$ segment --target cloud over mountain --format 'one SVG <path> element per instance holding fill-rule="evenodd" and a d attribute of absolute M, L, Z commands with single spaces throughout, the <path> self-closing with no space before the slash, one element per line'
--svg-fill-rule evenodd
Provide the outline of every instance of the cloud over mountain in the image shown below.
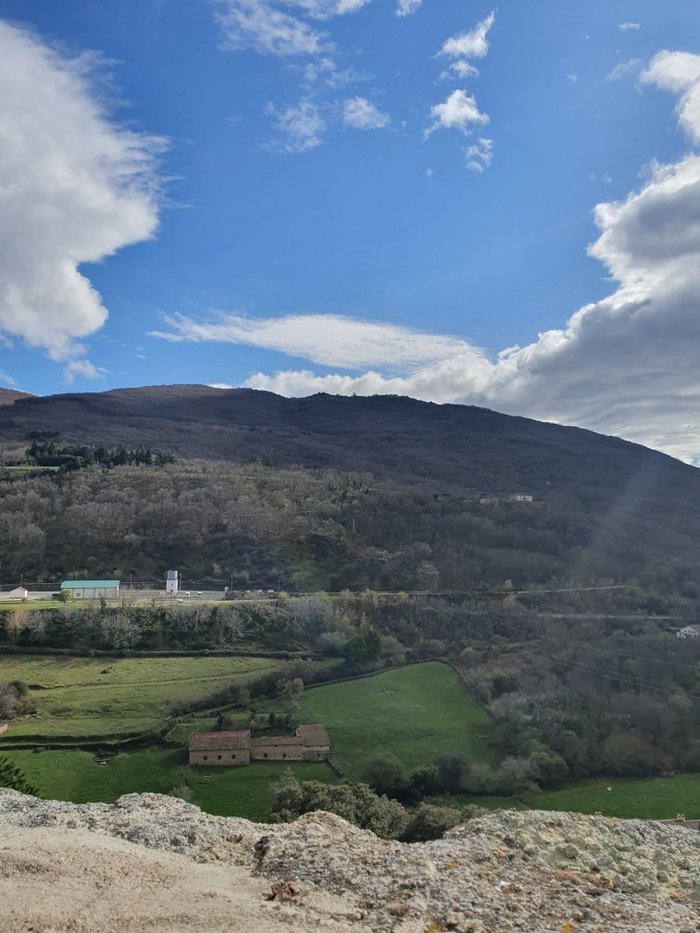
<path fill-rule="evenodd" d="M 697 354 L 700 343 L 700 156 L 691 153 L 673 165 L 652 165 L 642 186 L 621 201 L 598 204 L 594 217 L 601 234 L 588 251 L 607 268 L 617 287 L 607 298 L 577 310 L 562 328 L 543 332 L 534 343 L 504 351 L 492 362 L 475 348 L 460 348 L 441 359 L 395 374 L 373 370 L 356 375 L 333 373 L 319 375 L 303 370 L 251 375 L 247 385 L 297 396 L 323 390 L 350 394 L 400 393 L 427 400 L 482 404 L 508 412 L 587 427 L 602 432 L 619 434 L 690 460 L 700 459 L 700 379 Z M 677 113 L 681 126 L 694 142 L 700 139 L 700 56 L 662 51 L 644 72 L 643 83 L 679 94 Z"/>

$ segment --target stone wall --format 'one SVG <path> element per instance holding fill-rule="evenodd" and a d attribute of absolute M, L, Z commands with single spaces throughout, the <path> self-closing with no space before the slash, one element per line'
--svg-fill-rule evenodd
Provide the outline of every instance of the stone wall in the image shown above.
<path fill-rule="evenodd" d="M 303 760 L 308 761 L 324 761 L 328 759 L 330 752 L 329 746 L 308 746 L 303 748 Z"/>
<path fill-rule="evenodd" d="M 205 750 L 189 751 L 189 761 L 190 765 L 218 766 L 244 766 L 249 764 L 250 756 L 248 749 L 224 750 Z"/>
<path fill-rule="evenodd" d="M 250 760 L 277 760 L 300 761 L 304 760 L 304 748 L 301 741 L 293 743 L 289 742 L 277 743 L 272 738 L 264 744 L 251 743 Z"/>

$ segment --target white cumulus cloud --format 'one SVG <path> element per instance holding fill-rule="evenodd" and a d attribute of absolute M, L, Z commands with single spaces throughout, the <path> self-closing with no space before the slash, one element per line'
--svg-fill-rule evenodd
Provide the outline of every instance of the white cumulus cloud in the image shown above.
<path fill-rule="evenodd" d="M 484 58 L 488 53 L 490 46 L 488 34 L 495 21 L 495 12 L 491 12 L 471 30 L 458 34 L 447 39 L 440 50 L 440 54 L 460 59 Z"/>
<path fill-rule="evenodd" d="M 153 237 L 159 221 L 155 156 L 163 141 L 118 126 L 110 120 L 94 91 L 91 58 L 69 58 L 23 30 L 0 20 L 0 274 L 0 333 L 20 338 L 29 346 L 44 349 L 53 360 L 65 360 L 85 352 L 80 342 L 102 327 L 109 314 L 96 290 L 80 269 L 81 264 L 97 262 L 126 246 Z"/>
<path fill-rule="evenodd" d="M 425 135 L 429 135 L 437 129 L 455 129 L 465 134 L 469 133 L 474 125 L 483 125 L 489 123 L 489 116 L 479 110 L 475 97 L 467 94 L 464 90 L 459 89 L 452 92 L 444 102 L 434 105 L 431 109 L 432 122 Z"/>
<path fill-rule="evenodd" d="M 689 154 L 673 165 L 654 165 L 643 184 L 623 200 L 598 204 L 594 216 L 600 233 L 588 252 L 605 266 L 616 285 L 608 297 L 578 309 L 561 328 L 544 332 L 530 345 L 506 349 L 493 360 L 466 344 L 443 358 L 392 374 L 376 362 L 354 375 L 332 372 L 321 375 L 302 369 L 272 374 L 255 373 L 246 384 L 296 396 L 322 391 L 350 394 L 400 393 L 431 401 L 479 404 L 511 413 L 581 426 L 634 440 L 694 462 L 700 462 L 700 368 L 697 361 L 700 344 L 700 155 Z M 700 112 L 695 105 L 700 57 L 666 51 L 655 57 L 645 71 L 644 82 L 679 95 L 678 118 L 691 140 L 700 140 Z"/>
<path fill-rule="evenodd" d="M 365 97 L 357 96 L 344 101 L 342 119 L 345 125 L 354 129 L 365 130 L 383 128 L 389 124 L 390 118 Z"/>
<path fill-rule="evenodd" d="M 700 56 L 682 52 L 672 52 L 665 50 L 656 55 L 641 76 L 642 83 L 652 85 L 678 94 L 680 98 L 676 110 L 681 126 L 694 142 L 700 143 Z"/>

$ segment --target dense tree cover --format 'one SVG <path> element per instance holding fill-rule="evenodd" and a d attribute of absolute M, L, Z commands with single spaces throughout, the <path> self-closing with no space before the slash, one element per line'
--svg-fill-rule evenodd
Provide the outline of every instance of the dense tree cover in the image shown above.
<path fill-rule="evenodd" d="M 293 591 L 320 590 L 458 591 L 499 588 L 509 579 L 515 589 L 612 582 L 635 584 L 647 611 L 662 614 L 677 607 L 696 608 L 700 597 L 700 543 L 676 523 L 660 526 L 658 517 L 625 501 L 611 513 L 600 510 L 587 494 L 562 496 L 554 491 L 536 504 L 485 505 L 467 488 L 446 494 L 429 485 L 416 486 L 376 480 L 369 474 L 181 461 L 161 468 L 124 465 L 107 471 L 95 466 L 74 472 L 36 475 L 0 473 L 0 558 L 3 581 L 54 581 L 69 575 L 162 581 L 165 569 L 176 567 L 187 581 L 239 588 L 271 587 Z"/>
<path fill-rule="evenodd" d="M 66 471 L 84 469 L 95 466 L 109 469 L 118 466 L 130 465 L 153 466 L 161 467 L 176 461 L 171 453 L 159 450 L 153 451 L 149 448 L 129 449 L 123 446 L 112 448 L 100 446 L 69 444 L 46 436 L 41 432 L 36 432 L 31 444 L 26 451 L 26 458 L 29 463 L 39 466 L 54 466 Z"/>
<path fill-rule="evenodd" d="M 293 821 L 303 814 L 319 810 L 335 814 L 360 827 L 371 831 L 383 838 L 412 842 L 424 841 L 439 838 L 449 829 L 477 813 L 474 807 L 459 809 L 423 804 L 410 812 L 397 801 L 383 794 L 377 794 L 367 784 L 345 782 L 333 785 L 315 781 L 298 781 L 290 771 L 275 786 L 270 819 L 285 822 Z"/>
<path fill-rule="evenodd" d="M 496 645 L 483 642 L 465 650 L 459 663 L 466 683 L 494 714 L 496 740 L 526 766 L 539 784 L 554 783 L 566 777 L 601 773 L 634 776 L 669 773 L 679 770 L 700 770 L 700 644 L 680 640 L 651 620 L 637 622 L 619 619 L 562 621 L 532 618 L 515 620 L 507 629 L 515 643 L 500 639 Z M 489 793 L 496 778 L 486 773 L 483 790 Z"/>

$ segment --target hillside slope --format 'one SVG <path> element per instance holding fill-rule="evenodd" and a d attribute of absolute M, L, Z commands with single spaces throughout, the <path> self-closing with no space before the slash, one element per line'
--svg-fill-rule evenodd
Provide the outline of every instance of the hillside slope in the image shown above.
<path fill-rule="evenodd" d="M 16 401 L 23 398 L 32 398 L 30 394 L 11 389 L 4 388 L 0 387 L 0 406 L 7 406 L 11 405 Z"/>
<path fill-rule="evenodd" d="M 248 389 L 224 390 L 200 386 L 163 386 L 20 399 L 0 412 L 0 441 L 22 441 L 30 431 L 55 431 L 62 439 L 87 443 L 165 448 L 184 458 L 220 459 L 238 463 L 260 461 L 274 467 L 297 466 L 373 472 L 374 476 L 411 481 L 427 481 L 499 492 L 522 491 L 541 493 L 553 485 L 563 489 L 575 476 L 590 486 L 620 485 L 633 477 L 645 487 L 657 478 L 700 491 L 700 472 L 669 457 L 628 442 L 582 430 L 505 415 L 476 407 L 431 404 L 397 396 L 351 397 L 322 395 L 292 399 Z"/>
<path fill-rule="evenodd" d="M 695 518 L 700 500 L 700 471 L 655 451 L 594 433 L 463 406 L 428 404 L 401 397 L 346 398 L 323 395 L 294 400 L 251 390 L 224 390 L 198 386 L 168 386 L 19 399 L 0 409 L 0 448 L 21 457 L 31 431 L 56 434 L 58 441 L 174 451 L 179 461 L 165 468 L 134 466 L 39 475 L 0 470 L 0 557 L 6 581 L 23 573 L 26 580 L 52 580 L 64 574 L 160 579 L 166 567 L 177 567 L 191 580 L 231 580 L 236 584 L 286 588 L 466 589 L 511 580 L 518 586 L 610 580 L 638 583 L 652 598 L 646 610 L 665 610 L 652 594 L 681 594 L 693 604 L 700 599 L 700 528 Z M 479 502 L 479 493 L 532 495 L 534 504 L 492 506 Z"/>
<path fill-rule="evenodd" d="M 291 824 L 261 825 L 238 819 L 207 816 L 179 799 L 149 794 L 124 796 L 113 805 L 57 803 L 0 790 L 0 822 L 4 870 L 0 878 L 0 926 L 5 930 L 88 928 L 96 932 L 130 929 L 207 930 L 348 930 L 405 933 L 433 930 L 491 933 L 519 930 L 660 933 L 698 929 L 700 910 L 695 894 L 700 880 L 700 836 L 682 827 L 554 813 L 505 811 L 467 822 L 437 841 L 409 845 L 385 841 L 328 813 L 310 813 Z"/>

